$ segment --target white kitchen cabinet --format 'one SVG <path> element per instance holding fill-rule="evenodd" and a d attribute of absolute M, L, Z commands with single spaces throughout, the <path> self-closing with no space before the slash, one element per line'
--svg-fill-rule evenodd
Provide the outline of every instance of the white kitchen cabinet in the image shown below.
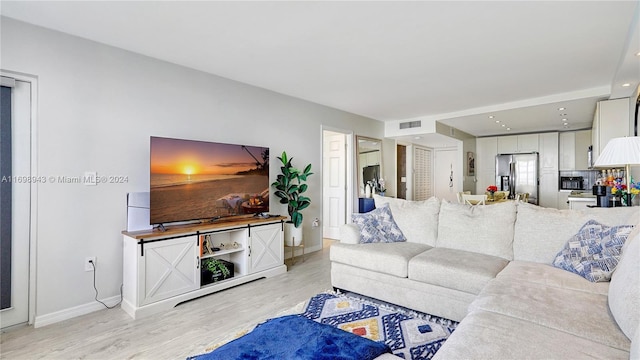
<path fill-rule="evenodd" d="M 582 130 L 575 132 L 575 154 L 574 161 L 576 170 L 586 170 L 590 168 L 592 164 L 589 164 L 588 157 L 588 150 L 592 143 L 592 134 L 591 130 Z"/>
<path fill-rule="evenodd" d="M 517 134 L 512 136 L 499 136 L 497 139 L 497 151 L 501 154 L 514 153 L 518 152 L 518 143 Z"/>
<path fill-rule="evenodd" d="M 588 149 L 592 141 L 592 134 L 591 130 L 583 130 L 579 131 L 560 132 L 559 143 L 559 158 L 560 170 L 586 170 L 590 168 L 590 164 L 588 162 Z"/>
<path fill-rule="evenodd" d="M 488 185 L 496 185 L 496 174 L 495 170 L 497 150 L 497 137 L 484 137 L 476 139 L 476 159 L 475 166 L 477 182 L 476 183 L 476 193 L 480 194 L 484 194 Z"/>
<path fill-rule="evenodd" d="M 606 145 L 611 139 L 619 137 L 629 136 L 630 122 L 630 107 L 629 98 L 618 99 L 601 101 L 597 103 L 592 129 L 593 158 L 595 163 L 595 161 Z"/>
<path fill-rule="evenodd" d="M 571 197 L 570 196 L 568 200 L 569 202 L 569 209 L 574 210 L 587 209 L 587 208 L 596 206 L 597 202 L 596 198 L 594 196 L 593 198 L 575 199 Z"/>
<path fill-rule="evenodd" d="M 359 155 L 360 166 L 363 167 L 377 165 L 381 164 L 380 163 L 380 153 L 379 151 L 375 151 L 373 152 L 363 153 Z"/>
<path fill-rule="evenodd" d="M 497 138 L 498 143 L 497 144 L 499 154 L 519 153 L 530 152 L 535 152 L 539 151 L 539 134 L 525 134 L 523 135 L 501 136 Z"/>
<path fill-rule="evenodd" d="M 558 194 L 558 200 L 557 209 L 563 210 L 564 209 L 569 209 L 569 203 L 568 198 L 570 194 L 570 191 L 559 191 Z"/>
<path fill-rule="evenodd" d="M 563 132 L 559 134 L 559 170 L 576 170 L 575 161 L 575 132 Z"/>
<path fill-rule="evenodd" d="M 543 133 L 539 135 L 539 189 L 538 206 L 556 208 L 558 203 L 558 178 L 559 174 L 558 169 L 558 155 L 559 135 L 556 131 L 551 133 Z"/>

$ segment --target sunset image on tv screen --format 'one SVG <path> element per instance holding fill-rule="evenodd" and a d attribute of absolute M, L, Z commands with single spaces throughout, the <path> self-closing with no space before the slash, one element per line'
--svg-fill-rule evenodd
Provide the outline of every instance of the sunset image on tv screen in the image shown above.
<path fill-rule="evenodd" d="M 154 137 L 150 138 L 150 224 L 156 224 L 190 220 L 203 220 L 229 216 L 268 212 L 269 198 L 269 149 L 265 147 L 250 146 L 201 141 Z"/>

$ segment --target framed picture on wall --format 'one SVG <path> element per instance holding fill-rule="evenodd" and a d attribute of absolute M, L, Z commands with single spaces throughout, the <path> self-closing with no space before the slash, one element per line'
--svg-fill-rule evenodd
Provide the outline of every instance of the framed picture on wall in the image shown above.
<path fill-rule="evenodd" d="M 472 152 L 467 152 L 467 176 L 475 176 L 475 154 Z"/>

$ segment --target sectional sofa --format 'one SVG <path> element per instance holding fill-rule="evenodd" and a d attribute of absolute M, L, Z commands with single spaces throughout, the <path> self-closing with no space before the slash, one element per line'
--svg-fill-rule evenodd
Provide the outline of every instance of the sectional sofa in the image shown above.
<path fill-rule="evenodd" d="M 341 241 L 330 248 L 332 286 L 420 311 L 461 322 L 436 355 L 436 359 L 570 359 L 579 358 L 626 359 L 639 357 L 640 331 L 636 331 L 640 317 L 640 207 L 576 210 L 555 210 L 517 202 L 478 206 L 461 205 L 432 198 L 425 201 L 409 201 L 375 196 L 376 208 L 387 206 L 407 241 L 388 243 L 361 243 L 360 229 L 355 224 L 346 224 L 341 230 Z M 558 253 L 591 219 L 608 226 L 636 225 L 625 244 L 620 261 L 609 282 L 590 282 L 583 277 L 552 265 Z"/>

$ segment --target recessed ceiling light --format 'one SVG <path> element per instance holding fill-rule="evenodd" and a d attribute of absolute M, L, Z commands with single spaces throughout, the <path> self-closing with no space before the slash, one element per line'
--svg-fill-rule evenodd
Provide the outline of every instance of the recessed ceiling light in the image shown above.
<path fill-rule="evenodd" d="M 493 115 L 489 115 L 488 117 L 489 119 L 493 119 L 495 117 Z"/>
<path fill-rule="evenodd" d="M 567 121 L 568 119 L 567 118 L 563 118 L 562 121 Z"/>
<path fill-rule="evenodd" d="M 565 110 L 565 107 L 562 107 L 558 108 L 559 111 L 561 111 Z"/>
<path fill-rule="evenodd" d="M 510 128 L 506 128 L 507 131 L 510 131 L 512 129 Z"/>
<path fill-rule="evenodd" d="M 632 84 L 628 83 L 624 83 L 623 85 L 622 83 L 622 87 L 628 87 Z"/>
<path fill-rule="evenodd" d="M 640 57 L 640 52 L 636 53 L 635 55 Z"/>
<path fill-rule="evenodd" d="M 496 120 L 495 123 L 500 123 L 500 120 Z"/>
<path fill-rule="evenodd" d="M 565 113 L 561 113 L 563 114 L 558 114 L 563 117 L 568 115 Z"/>
<path fill-rule="evenodd" d="M 568 126 L 568 122 L 567 124 L 566 122 L 562 125 L 567 126 Z"/>
<path fill-rule="evenodd" d="M 507 125 L 503 124 L 500 126 L 504 127 Z"/>

